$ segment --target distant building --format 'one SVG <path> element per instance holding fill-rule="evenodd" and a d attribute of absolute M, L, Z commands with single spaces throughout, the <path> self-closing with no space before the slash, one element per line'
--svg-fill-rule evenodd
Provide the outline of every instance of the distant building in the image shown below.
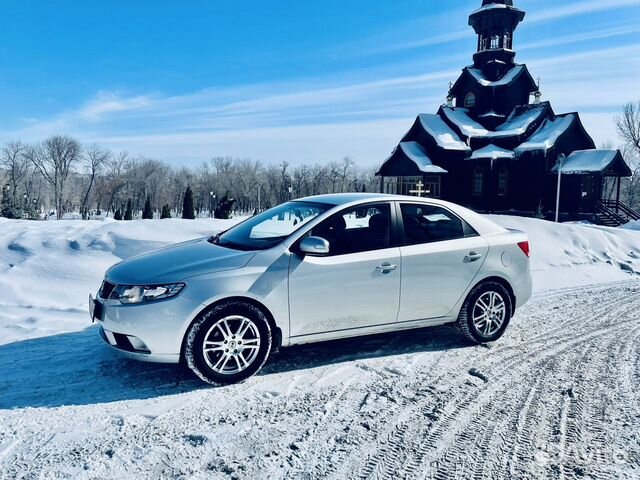
<path fill-rule="evenodd" d="M 451 85 L 447 101 L 435 114 L 421 114 L 378 172 L 383 192 L 437 197 L 459 203 L 482 212 L 512 212 L 525 215 L 545 213 L 549 216 L 555 209 L 559 165 L 562 171 L 560 208 L 563 219 L 588 219 L 607 224 L 619 224 L 637 214 L 620 203 L 620 179 L 631 175 L 630 169 L 618 150 L 599 150 L 585 129 L 577 113 L 555 114 L 549 102 L 542 102 L 539 87 L 525 65 L 515 64 L 514 32 L 526 13 L 513 6 L 512 0 L 484 0 L 481 7 L 470 15 L 469 24 L 479 36 L 473 66 L 465 67 L 455 84 Z"/>

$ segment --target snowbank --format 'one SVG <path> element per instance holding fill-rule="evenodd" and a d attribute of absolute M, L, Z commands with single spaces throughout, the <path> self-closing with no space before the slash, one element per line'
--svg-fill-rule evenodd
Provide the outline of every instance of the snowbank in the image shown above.
<path fill-rule="evenodd" d="M 632 221 L 626 224 L 621 228 L 623 228 L 631 230 L 635 230 L 640 231 L 640 220 L 636 221 Z"/>
<path fill-rule="evenodd" d="M 559 224 L 537 219 L 494 215 L 489 218 L 504 226 L 526 232 L 530 238 L 534 287 L 537 291 L 626 280 L 635 275 L 640 275 L 640 232 L 622 229 L 583 224 Z"/>
<path fill-rule="evenodd" d="M 83 329 L 89 324 L 87 311 L 88 295 L 97 291 L 107 268 L 123 259 L 176 242 L 210 235 L 226 228 L 239 220 L 216 220 L 208 219 L 188 220 L 174 219 L 119 222 L 110 219 L 103 221 L 87 221 L 75 220 L 35 222 L 0 218 L 0 344 L 36 337 Z"/>

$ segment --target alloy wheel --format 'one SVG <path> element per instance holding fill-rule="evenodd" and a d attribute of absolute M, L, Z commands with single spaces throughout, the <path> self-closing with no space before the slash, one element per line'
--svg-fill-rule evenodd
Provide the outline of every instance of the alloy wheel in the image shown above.
<path fill-rule="evenodd" d="M 477 300 L 474 306 L 472 316 L 474 325 L 479 333 L 486 337 L 490 337 L 500 330 L 506 318 L 507 310 L 506 303 L 502 295 L 494 291 L 490 291 L 482 294 Z"/>
<path fill-rule="evenodd" d="M 218 320 L 206 333 L 202 347 L 203 357 L 210 368 L 217 373 L 225 375 L 236 374 L 245 370 L 252 364 L 258 355 L 260 344 L 260 334 L 257 326 L 251 319 L 238 315 L 231 315 Z"/>

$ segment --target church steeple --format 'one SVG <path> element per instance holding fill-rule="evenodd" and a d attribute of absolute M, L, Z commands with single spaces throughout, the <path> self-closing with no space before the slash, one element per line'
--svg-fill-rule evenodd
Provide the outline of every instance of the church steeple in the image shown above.
<path fill-rule="evenodd" d="M 518 25 L 525 18 L 525 12 L 513 6 L 513 0 L 483 0 L 481 7 L 470 15 L 469 24 L 475 31 L 478 36 L 478 45 L 477 52 L 474 56 L 474 65 L 478 68 L 485 70 L 487 74 L 491 72 L 501 73 L 514 65 L 515 52 L 513 48 L 514 33 Z"/>

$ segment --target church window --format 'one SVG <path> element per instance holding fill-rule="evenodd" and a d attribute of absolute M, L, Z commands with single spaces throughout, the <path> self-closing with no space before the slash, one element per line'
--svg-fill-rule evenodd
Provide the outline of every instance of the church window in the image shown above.
<path fill-rule="evenodd" d="M 503 43 L 503 48 L 507 49 L 511 49 L 512 46 L 511 41 L 511 36 L 508 32 L 504 34 Z"/>
<path fill-rule="evenodd" d="M 496 49 L 500 48 L 500 36 L 496 35 L 495 35 L 491 37 L 491 41 L 490 48 L 492 49 Z"/>
<path fill-rule="evenodd" d="M 507 195 L 508 189 L 508 169 L 503 167 L 499 169 L 498 176 L 498 194 L 502 196 Z"/>
<path fill-rule="evenodd" d="M 476 102 L 476 97 L 474 93 L 468 93 L 465 97 L 464 103 L 464 107 L 466 108 L 470 108 L 475 106 Z"/>
<path fill-rule="evenodd" d="M 484 180 L 484 172 L 482 167 L 476 167 L 473 172 L 473 180 L 472 191 L 473 195 L 479 196 L 483 194 Z"/>

